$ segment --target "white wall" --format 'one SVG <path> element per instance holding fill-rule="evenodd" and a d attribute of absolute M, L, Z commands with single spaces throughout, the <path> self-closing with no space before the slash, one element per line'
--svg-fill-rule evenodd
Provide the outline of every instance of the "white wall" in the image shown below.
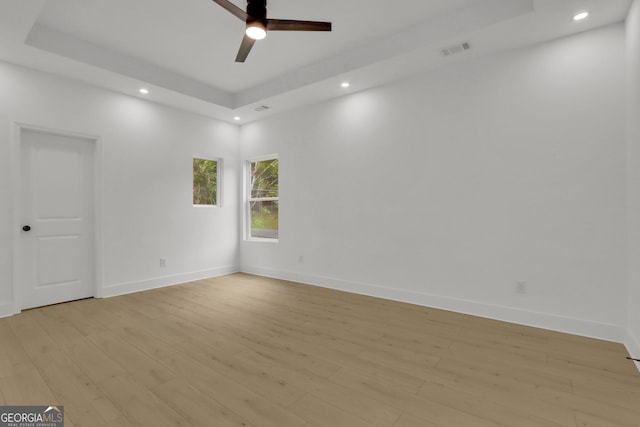
<path fill-rule="evenodd" d="M 100 236 L 102 295 L 111 295 L 234 271 L 238 269 L 238 226 L 237 179 L 239 134 L 236 126 L 168 108 L 147 101 L 78 84 L 61 78 L 0 62 L 0 208 L 0 315 L 6 315 L 12 302 L 13 225 L 12 214 L 14 207 L 10 182 L 12 174 L 11 154 L 14 122 L 68 132 L 99 136 L 101 179 L 98 185 L 101 209 L 98 213 Z M 194 154 L 225 158 L 224 204 L 222 208 L 193 208 L 192 203 L 192 158 Z M 167 267 L 160 268 L 159 257 L 167 258 Z"/>
<path fill-rule="evenodd" d="M 628 163 L 628 188 L 629 248 L 629 304 L 628 308 L 629 316 L 629 335 L 627 339 L 627 345 L 631 352 L 636 358 L 640 357 L 640 0 L 635 0 L 630 10 L 626 24 L 627 28 L 628 82 Z M 640 368 L 640 363 L 636 366 Z"/>
<path fill-rule="evenodd" d="M 240 247 L 243 271 L 290 279 L 598 337 L 622 341 L 626 322 L 625 136 L 625 58 L 623 25 L 617 25 L 518 51 L 452 65 L 415 78 L 347 96 L 242 127 L 242 158 L 278 152 L 281 160 L 280 243 L 243 242 Z M 528 295 L 516 294 L 515 282 L 527 281 Z"/>

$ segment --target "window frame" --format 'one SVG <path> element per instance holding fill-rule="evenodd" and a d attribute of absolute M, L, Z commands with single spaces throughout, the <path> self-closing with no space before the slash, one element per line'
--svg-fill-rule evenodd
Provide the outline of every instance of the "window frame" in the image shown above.
<path fill-rule="evenodd" d="M 278 220 L 278 238 L 253 237 L 251 234 L 251 224 L 252 220 L 251 215 L 251 202 L 258 201 L 277 201 L 279 206 L 280 193 L 278 185 L 278 197 L 251 198 L 252 191 L 251 172 L 251 164 L 257 162 L 273 160 L 278 160 L 278 184 L 280 181 L 280 158 L 278 154 L 272 154 L 249 158 L 245 160 L 244 175 L 244 222 L 244 240 L 251 242 L 278 243 L 280 236 L 280 225 Z"/>
<path fill-rule="evenodd" d="M 221 208 L 223 205 L 223 173 L 224 162 L 223 158 L 216 157 L 197 154 L 192 155 L 191 168 L 191 173 L 192 203 L 193 208 Z M 193 178 L 194 174 L 193 165 L 195 159 L 210 161 L 216 162 L 216 204 L 197 204 L 193 203 Z"/>

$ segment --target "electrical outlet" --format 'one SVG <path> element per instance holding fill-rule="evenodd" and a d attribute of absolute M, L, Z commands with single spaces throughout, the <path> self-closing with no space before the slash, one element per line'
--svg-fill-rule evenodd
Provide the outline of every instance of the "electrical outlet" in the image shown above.
<path fill-rule="evenodd" d="M 527 294 L 527 282 L 525 281 L 519 281 L 517 282 L 516 283 L 516 293 L 521 294 Z"/>
<path fill-rule="evenodd" d="M 166 267 L 166 258 L 160 258 L 159 263 L 160 267 Z"/>

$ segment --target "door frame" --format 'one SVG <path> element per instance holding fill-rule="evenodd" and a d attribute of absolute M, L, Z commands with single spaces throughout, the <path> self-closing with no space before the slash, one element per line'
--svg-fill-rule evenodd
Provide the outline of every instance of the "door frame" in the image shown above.
<path fill-rule="evenodd" d="M 22 172 L 21 160 L 22 150 L 22 131 L 26 130 L 67 137 L 85 139 L 94 146 L 93 155 L 93 215 L 94 237 L 93 241 L 94 289 L 94 297 L 103 298 L 102 267 L 102 211 L 101 207 L 102 199 L 102 140 L 99 136 L 18 122 L 13 122 L 12 149 L 12 187 L 11 202 L 13 213 L 13 240 L 12 249 L 13 261 L 12 265 L 13 269 L 12 275 L 13 289 L 12 301 L 13 305 L 13 314 L 19 314 L 23 303 L 20 288 L 22 281 L 22 257 L 20 228 L 22 224 L 21 182 Z"/>

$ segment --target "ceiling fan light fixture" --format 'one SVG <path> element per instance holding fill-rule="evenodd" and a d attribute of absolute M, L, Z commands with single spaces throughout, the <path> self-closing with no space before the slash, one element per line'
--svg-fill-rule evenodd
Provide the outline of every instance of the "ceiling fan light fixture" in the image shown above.
<path fill-rule="evenodd" d="M 246 31 L 246 35 L 251 38 L 255 40 L 263 40 L 266 36 L 266 29 L 264 25 L 259 21 L 255 21 L 253 22 L 247 23 Z"/>

